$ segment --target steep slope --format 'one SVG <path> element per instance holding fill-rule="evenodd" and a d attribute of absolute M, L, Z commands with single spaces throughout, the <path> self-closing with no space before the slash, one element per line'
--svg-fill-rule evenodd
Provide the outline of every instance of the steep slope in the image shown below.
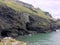
<path fill-rule="evenodd" d="M 28 8 L 23 5 L 22 5 L 15 0 L 0 0 L 1 4 L 0 2 L 0 35 L 4 37 L 6 36 L 10 36 L 15 37 L 21 35 L 29 34 L 34 32 L 39 33 L 43 33 L 52 31 L 56 29 L 56 24 L 54 23 L 56 23 L 53 19 L 52 17 L 45 15 L 45 14 L 42 10 L 32 7 L 33 8 Z M 24 3 L 23 2 L 23 4 L 24 4 Z M 27 4 L 27 6 L 28 6 L 28 5 Z"/>
<path fill-rule="evenodd" d="M 40 10 L 35 10 L 38 12 L 36 13 L 29 9 L 25 7 L 17 2 L 15 1 L 17 0 L 13 1 L 15 0 L 11 1 L 13 0 L 5 0 L 5 4 L 9 7 L 17 11 L 21 12 L 25 12 L 29 13 L 33 15 L 37 15 L 42 17 L 45 18 L 51 18 L 49 17 L 44 15 L 44 13 Z"/>

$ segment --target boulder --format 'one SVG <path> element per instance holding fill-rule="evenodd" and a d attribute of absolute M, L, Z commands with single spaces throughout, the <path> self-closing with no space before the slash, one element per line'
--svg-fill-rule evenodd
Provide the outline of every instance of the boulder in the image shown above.
<path fill-rule="evenodd" d="M 1 40 L 1 41 L 3 44 L 4 45 L 27 45 L 27 43 L 20 41 L 16 40 L 11 37 L 6 37 Z"/>

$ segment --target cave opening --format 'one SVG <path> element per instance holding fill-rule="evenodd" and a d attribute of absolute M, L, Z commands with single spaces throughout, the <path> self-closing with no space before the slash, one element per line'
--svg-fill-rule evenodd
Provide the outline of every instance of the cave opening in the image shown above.
<path fill-rule="evenodd" d="M 8 31 L 1 31 L 1 36 L 4 37 L 8 37 L 10 35 L 8 34 L 12 32 Z"/>

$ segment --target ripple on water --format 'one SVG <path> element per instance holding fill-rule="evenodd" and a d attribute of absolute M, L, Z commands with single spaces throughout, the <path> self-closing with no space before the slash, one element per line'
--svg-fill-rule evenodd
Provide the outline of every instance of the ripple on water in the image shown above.
<path fill-rule="evenodd" d="M 20 39 L 26 42 L 30 45 L 60 45 L 60 32 L 53 32 L 51 33 L 41 34 L 37 34 L 30 36 L 24 36 Z"/>

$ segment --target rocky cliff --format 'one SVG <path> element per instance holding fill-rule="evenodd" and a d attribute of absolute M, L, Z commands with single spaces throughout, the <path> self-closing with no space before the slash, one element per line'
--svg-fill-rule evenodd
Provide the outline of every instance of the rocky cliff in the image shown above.
<path fill-rule="evenodd" d="M 51 16 L 47 16 L 47 14 L 46 14 L 41 10 L 39 8 L 39 10 L 36 8 L 29 8 L 25 6 L 26 5 L 27 4 L 24 3 L 22 1 L 21 5 L 20 3 L 19 1 L 19 3 L 15 0 L 0 0 L 1 4 L 0 2 L 0 36 L 5 37 L 7 36 L 16 37 L 20 35 L 25 35 L 36 32 L 37 33 L 44 33 L 48 32 L 55 31 L 56 27 L 57 27 L 55 19 L 54 21 L 53 18 Z M 22 5 L 21 6 L 22 3 L 25 5 Z M 27 6 L 29 6 L 28 4 Z M 31 6 L 31 5 L 30 4 L 30 6 Z"/>

